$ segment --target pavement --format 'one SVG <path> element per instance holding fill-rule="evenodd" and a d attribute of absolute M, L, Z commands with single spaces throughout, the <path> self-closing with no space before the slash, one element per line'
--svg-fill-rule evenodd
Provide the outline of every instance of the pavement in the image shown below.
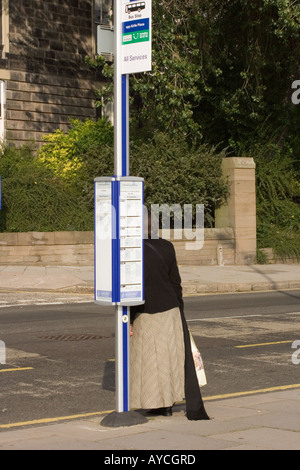
<path fill-rule="evenodd" d="M 184 404 L 175 405 L 172 417 L 149 417 L 146 423 L 129 426 L 106 427 L 100 422 L 109 411 L 90 414 L 56 418 L 52 420 L 28 423 L 18 423 L 11 427 L 0 424 L 0 450 L 102 450 L 100 457 L 104 463 L 126 463 L 133 467 L 147 463 L 170 463 L 168 453 L 174 453 L 190 456 L 183 463 L 193 464 L 193 458 L 198 459 L 200 450 L 300 450 L 300 445 L 300 383 L 261 390 L 252 390 L 244 393 L 204 398 L 206 408 L 211 420 L 207 421 L 187 421 L 184 412 Z M 184 295 L 202 295 L 216 293 L 300 289 L 300 264 L 275 264 L 271 265 L 230 266 L 180 266 Z M 85 293 L 92 301 L 94 276 L 93 267 L 17 266 L 0 266 L 0 292 L 29 292 L 46 291 L 56 293 Z M 165 451 L 165 460 L 153 462 Z M 152 452 L 148 454 L 139 454 L 139 450 Z M 125 454 L 129 460 L 118 461 Z"/>
<path fill-rule="evenodd" d="M 240 292 L 295 289 L 300 289 L 300 264 L 271 264 L 267 265 L 255 265 L 239 266 L 235 265 L 215 266 L 179 266 L 181 276 L 184 295 L 189 295 L 215 293 Z M 65 292 L 94 294 L 94 266 L 40 266 L 0 265 L 0 290 L 56 291 Z"/>
<path fill-rule="evenodd" d="M 101 425 L 101 418 L 97 416 L 78 418 L 61 423 L 42 425 L 36 425 L 8 431 L 0 430 L 0 450 L 101 450 L 106 451 L 104 455 L 108 456 L 117 451 L 126 451 L 133 457 L 138 450 L 189 452 L 203 450 L 300 450 L 300 383 L 298 389 L 294 389 L 205 402 L 206 409 L 211 419 L 207 421 L 190 421 L 186 419 L 182 405 L 175 405 L 172 417 L 160 417 L 150 418 L 146 423 L 133 426 L 121 427 L 105 427 Z"/>

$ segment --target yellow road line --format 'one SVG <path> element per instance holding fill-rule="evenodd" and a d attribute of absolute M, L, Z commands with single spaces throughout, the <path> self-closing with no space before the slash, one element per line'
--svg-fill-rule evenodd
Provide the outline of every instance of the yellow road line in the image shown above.
<path fill-rule="evenodd" d="M 79 419 L 106 414 L 107 414 L 113 411 L 113 410 L 109 411 L 95 412 L 91 413 L 81 414 L 51 418 L 47 418 L 41 419 L 22 422 L 11 423 L 9 424 L 0 425 L 0 429 L 7 429 L 16 427 L 20 427 L 32 425 L 45 424 L 53 423 L 66 420 Z"/>
<path fill-rule="evenodd" d="M 300 384 L 294 384 L 290 385 L 280 386 L 263 389 L 254 390 L 242 392 L 230 393 L 232 394 L 217 395 L 204 398 L 204 401 L 218 400 L 221 399 L 230 398 L 249 395 L 278 391 L 282 391 L 290 389 L 299 388 L 300 388 Z"/>
<path fill-rule="evenodd" d="M 105 415 L 110 413 L 115 410 L 108 410 L 110 411 L 93 412 L 89 413 L 66 416 L 51 418 L 47 418 L 29 421 L 12 423 L 0 425 L 0 429 L 8 429 L 16 427 L 22 427 L 31 425 L 48 424 L 63 421 L 77 419 L 81 419 L 96 416 Z M 280 386 L 270 388 L 248 391 L 221 395 L 217 395 L 208 397 L 203 397 L 204 401 L 211 401 L 242 396 L 278 391 L 282 391 L 296 388 L 300 388 L 300 384 L 294 384 L 290 385 Z"/>
<path fill-rule="evenodd" d="M 263 346 L 270 345 L 278 344 L 291 343 L 294 341 L 292 340 L 288 340 L 286 341 L 280 341 L 274 342 L 260 343 L 256 344 L 244 345 L 235 346 L 235 348 L 247 348 Z"/>
<path fill-rule="evenodd" d="M 15 368 L 7 369 L 3 369 L 1 370 L 0 368 L 0 373 L 3 372 L 13 372 L 22 371 L 29 370 L 33 370 L 33 368 L 31 367 L 26 367 L 22 368 Z"/>

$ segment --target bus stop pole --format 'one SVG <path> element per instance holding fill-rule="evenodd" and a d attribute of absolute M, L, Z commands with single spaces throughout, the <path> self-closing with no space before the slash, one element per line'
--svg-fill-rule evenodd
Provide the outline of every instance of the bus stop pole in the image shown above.
<path fill-rule="evenodd" d="M 128 75 L 122 75 L 121 52 L 122 38 L 120 1 L 115 0 L 114 4 L 115 42 L 114 69 L 114 130 L 115 134 L 114 141 L 114 168 L 115 176 L 120 177 L 129 176 L 129 131 L 128 127 L 129 117 L 129 79 Z M 129 389 L 129 350 L 130 328 L 130 307 L 116 306 L 116 347 L 115 355 L 116 363 L 116 412 L 123 412 L 129 411 L 130 404 Z"/>
<path fill-rule="evenodd" d="M 130 426 L 147 422 L 147 418 L 135 411 L 130 411 L 130 369 L 129 365 L 130 361 L 130 307 L 118 305 L 115 308 L 115 374 L 116 396 L 116 411 L 108 415 L 102 420 L 101 424 L 105 426 L 115 427 L 122 426 Z M 124 177 L 129 176 L 129 74 L 122 74 L 122 36 L 121 5 L 120 0 L 114 0 L 114 34 L 115 48 L 114 59 L 114 167 L 115 177 Z"/>

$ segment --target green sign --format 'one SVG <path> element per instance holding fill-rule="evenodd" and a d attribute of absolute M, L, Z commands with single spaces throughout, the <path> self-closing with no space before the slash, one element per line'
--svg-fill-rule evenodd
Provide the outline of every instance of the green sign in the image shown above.
<path fill-rule="evenodd" d="M 146 31 L 139 31 L 128 34 L 124 34 L 123 37 L 123 45 L 128 44 L 138 43 L 142 42 L 149 41 L 150 37 L 149 32 L 149 30 L 144 30 Z"/>

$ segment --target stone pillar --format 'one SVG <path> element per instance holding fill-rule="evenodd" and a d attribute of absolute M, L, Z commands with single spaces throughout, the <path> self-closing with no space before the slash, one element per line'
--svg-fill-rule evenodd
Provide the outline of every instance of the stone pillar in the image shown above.
<path fill-rule="evenodd" d="M 241 265 L 254 263 L 256 258 L 256 197 L 255 174 L 255 163 L 253 158 L 247 158 L 231 157 L 223 159 L 222 164 L 223 175 L 228 178 L 229 188 L 229 194 L 227 204 L 218 209 L 215 214 L 215 228 L 221 228 L 230 227 L 234 230 L 235 238 L 235 263 Z"/>

